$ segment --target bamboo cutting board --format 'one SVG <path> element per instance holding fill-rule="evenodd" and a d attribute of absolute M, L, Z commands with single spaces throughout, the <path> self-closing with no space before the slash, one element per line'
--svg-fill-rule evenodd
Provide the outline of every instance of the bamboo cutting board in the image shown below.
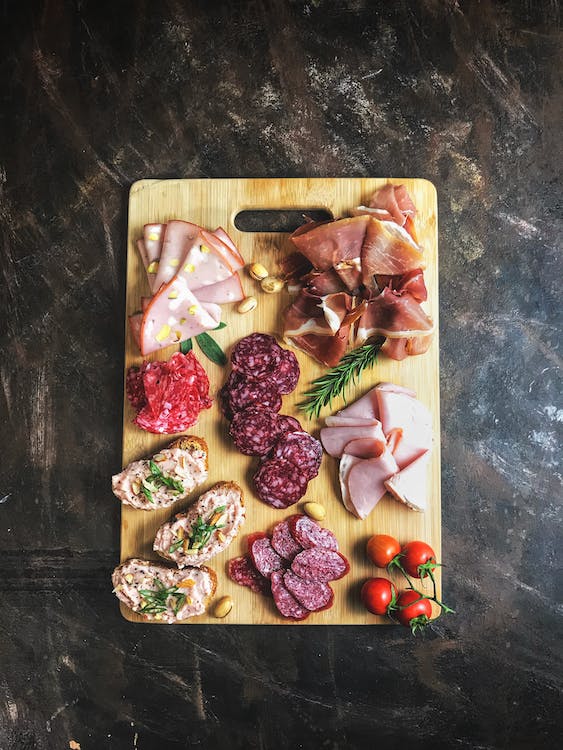
<path fill-rule="evenodd" d="M 295 623 L 279 616 L 271 600 L 231 582 L 226 573 L 227 560 L 246 552 L 245 537 L 253 531 L 269 531 L 276 522 L 298 511 L 300 504 L 281 512 L 262 503 L 253 493 L 251 478 L 257 460 L 239 454 L 228 437 L 228 427 L 216 403 L 202 414 L 191 432 L 205 438 L 209 446 L 210 466 L 208 481 L 188 499 L 164 510 L 147 512 L 126 507 L 122 509 L 121 540 L 121 560 L 136 557 L 157 559 L 151 548 L 157 527 L 219 480 L 235 480 L 244 489 L 247 519 L 241 532 L 228 549 L 207 563 L 219 574 L 216 598 L 229 594 L 235 603 L 229 616 L 221 621 L 208 614 L 187 620 L 184 624 L 381 624 L 389 620 L 368 614 L 359 599 L 361 585 L 367 577 L 385 575 L 368 561 L 364 546 L 373 533 L 389 533 L 403 542 L 418 539 L 430 543 L 441 561 L 440 441 L 439 386 L 437 200 L 434 185 L 423 179 L 319 178 L 276 179 L 140 180 L 131 187 L 129 205 L 126 314 L 137 312 L 141 296 L 149 293 L 145 273 L 135 245 L 145 223 L 164 222 L 176 218 L 192 221 L 212 230 L 221 225 L 235 241 L 246 262 L 260 261 L 274 275 L 278 260 L 291 250 L 286 234 L 240 233 L 233 224 L 237 213 L 244 209 L 328 209 L 337 219 L 351 208 L 366 202 L 372 191 L 386 183 L 405 184 L 417 207 L 416 230 L 426 256 L 425 279 L 430 300 L 424 305 L 437 324 L 432 346 L 426 354 L 397 362 L 381 356 L 373 370 L 364 372 L 360 382 L 347 393 L 349 403 L 382 380 L 410 387 L 433 414 L 435 436 L 429 473 L 430 505 L 424 514 L 413 512 L 386 494 L 369 517 L 362 522 L 346 511 L 339 497 L 337 460 L 325 455 L 319 476 L 310 482 L 305 500 L 322 502 L 328 512 L 324 524 L 336 534 L 341 549 L 352 565 L 348 576 L 333 583 L 334 607 L 312 615 L 303 623 Z M 241 316 L 234 305 L 223 305 L 223 318 L 228 327 L 212 334 L 228 355 L 236 340 L 253 332 L 280 333 L 281 313 L 290 300 L 289 294 L 266 295 L 244 270 L 240 272 L 246 294 L 258 297 L 258 308 Z M 123 424 L 123 465 L 155 453 L 175 438 L 147 433 L 131 423 L 135 415 L 125 396 Z M 317 437 L 324 417 L 344 406 L 340 399 L 317 420 L 308 421 L 295 407 L 304 389 L 326 369 L 301 352 L 294 350 L 301 366 L 301 377 L 295 393 L 283 397 L 282 412 L 299 418 L 305 428 Z M 196 345 L 194 350 L 210 378 L 210 395 L 214 397 L 230 371 L 208 361 Z M 143 362 L 126 323 L 125 369 Z M 121 604 L 123 616 L 134 623 L 145 621 Z M 170 347 L 151 357 L 167 359 L 178 347 Z M 441 588 L 440 567 L 437 571 L 438 597 Z"/>

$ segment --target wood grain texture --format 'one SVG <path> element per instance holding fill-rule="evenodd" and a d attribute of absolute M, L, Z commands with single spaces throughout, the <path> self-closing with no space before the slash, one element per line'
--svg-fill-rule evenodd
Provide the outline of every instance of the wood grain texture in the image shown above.
<path fill-rule="evenodd" d="M 183 218 L 212 229 L 221 225 L 233 238 L 247 263 L 259 260 L 274 274 L 279 259 L 290 250 L 286 234 L 240 233 L 233 224 L 239 210 L 253 208 L 327 208 L 336 218 L 362 202 L 378 187 L 388 182 L 406 185 L 418 209 L 416 229 L 426 256 L 425 278 L 430 297 L 425 307 L 438 324 L 437 196 L 433 184 L 423 179 L 317 178 L 270 179 L 140 180 L 131 187 L 129 207 L 126 315 L 138 310 L 141 295 L 149 294 L 145 274 L 135 247 L 144 223 Z M 311 615 L 304 624 L 381 624 L 389 621 L 369 615 L 359 601 L 359 590 L 366 577 L 383 574 L 366 561 L 365 544 L 373 533 L 390 533 L 403 542 L 420 538 L 430 543 L 441 559 L 439 364 L 438 329 L 429 352 L 398 363 L 382 356 L 372 371 L 365 372 L 360 383 L 347 394 L 350 402 L 381 381 L 394 382 L 414 389 L 433 414 L 435 436 L 429 475 L 431 504 L 425 514 L 412 512 L 386 495 L 369 517 L 361 522 L 346 511 L 341 502 L 338 485 L 338 462 L 325 454 L 319 476 L 310 483 L 305 500 L 316 500 L 327 508 L 326 526 L 333 530 L 352 566 L 348 577 L 334 583 L 334 606 L 329 610 Z M 235 480 L 244 488 L 247 506 L 247 520 L 240 535 L 226 551 L 209 562 L 218 574 L 217 598 L 229 593 L 235 602 L 232 613 L 223 621 L 206 614 L 185 623 L 296 624 L 279 616 L 271 601 L 231 582 L 226 573 L 227 560 L 245 552 L 245 535 L 258 530 L 270 530 L 276 522 L 298 510 L 299 505 L 282 512 L 264 505 L 253 493 L 251 479 L 256 460 L 238 454 L 227 434 L 228 426 L 215 403 L 211 409 L 202 413 L 192 432 L 206 438 L 210 449 L 210 470 L 207 483 L 186 500 L 167 510 L 146 512 L 124 507 L 122 511 L 121 560 L 136 556 L 153 558 L 152 541 L 159 525 L 185 507 L 217 480 Z M 254 312 L 242 316 L 233 305 L 223 307 L 226 328 L 213 334 L 228 354 L 238 339 L 254 331 L 280 333 L 280 314 L 289 301 L 289 294 L 268 295 L 242 270 L 241 275 L 246 293 L 256 295 L 260 304 Z M 123 439 L 123 465 L 156 452 L 174 438 L 146 433 L 132 424 L 134 413 L 124 396 Z M 332 410 L 325 410 L 319 420 L 307 421 L 299 412 L 296 405 L 307 385 L 325 369 L 300 351 L 295 351 L 302 369 L 297 391 L 283 399 L 282 412 L 298 417 L 306 429 L 317 437 L 324 418 L 344 404 L 336 401 Z M 195 347 L 195 352 L 209 375 L 211 395 L 215 396 L 229 371 L 210 363 Z M 125 368 L 143 361 L 127 326 Z M 122 614 L 131 621 L 144 621 L 123 605 Z M 168 358 L 178 347 L 170 347 L 152 357 Z M 441 591 L 441 577 L 438 571 L 438 587 Z"/>

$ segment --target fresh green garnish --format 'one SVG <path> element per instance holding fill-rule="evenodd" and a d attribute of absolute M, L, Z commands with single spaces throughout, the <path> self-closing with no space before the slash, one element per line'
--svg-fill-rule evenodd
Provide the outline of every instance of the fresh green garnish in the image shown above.
<path fill-rule="evenodd" d="M 151 472 L 148 476 L 143 479 L 141 485 L 141 490 L 150 502 L 154 503 L 153 493 L 160 487 L 165 486 L 175 491 L 177 495 L 185 492 L 182 482 L 170 476 L 165 475 L 159 468 L 155 462 L 151 459 L 149 465 Z"/>
<path fill-rule="evenodd" d="M 182 547 L 184 543 L 184 539 L 182 538 L 183 539 L 178 539 L 170 545 L 169 550 L 169 554 L 171 554 L 175 552 L 181 547 Z"/>
<path fill-rule="evenodd" d="M 182 354 L 186 354 L 190 351 L 191 351 L 193 347 L 191 338 L 186 340 L 185 340 L 180 343 L 180 351 Z"/>
<path fill-rule="evenodd" d="M 210 539 L 213 533 L 217 530 L 223 528 L 225 524 L 218 525 L 217 522 L 226 508 L 226 504 L 214 509 L 211 514 L 208 522 L 205 522 L 200 515 L 193 525 L 189 538 L 188 549 L 200 549 L 204 547 Z"/>
<path fill-rule="evenodd" d="M 309 418 L 318 417 L 323 407 L 330 406 L 333 399 L 341 395 L 345 389 L 357 381 L 365 369 L 374 365 L 382 342 L 372 342 L 357 348 L 346 354 L 336 366 L 330 369 L 323 375 L 313 381 L 311 389 L 304 393 L 304 400 L 297 405 Z"/>
<path fill-rule="evenodd" d="M 221 330 L 226 327 L 227 324 L 225 322 L 221 321 L 213 330 Z"/>
<path fill-rule="evenodd" d="M 223 366 L 227 363 L 227 357 L 215 340 L 207 333 L 203 332 L 195 337 L 199 347 L 208 359 L 217 364 Z"/>
<path fill-rule="evenodd" d="M 178 588 L 174 586 L 168 588 L 158 578 L 154 578 L 154 583 L 156 590 L 139 589 L 139 593 L 146 602 L 140 610 L 140 614 L 150 614 L 154 615 L 166 612 L 169 597 L 175 597 L 175 602 L 172 608 L 175 616 L 186 601 L 186 597 L 183 593 L 178 595 Z"/>

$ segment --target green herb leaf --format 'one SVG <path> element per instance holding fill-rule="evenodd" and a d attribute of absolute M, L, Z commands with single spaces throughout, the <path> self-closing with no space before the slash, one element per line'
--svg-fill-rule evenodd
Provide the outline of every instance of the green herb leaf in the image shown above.
<path fill-rule="evenodd" d="M 185 340 L 180 343 L 180 351 L 182 354 L 186 354 L 190 351 L 192 350 L 193 346 L 191 338 L 186 340 Z"/>
<path fill-rule="evenodd" d="M 305 399 L 297 405 L 309 418 L 318 417 L 322 408 L 331 405 L 333 399 L 341 395 L 349 385 L 356 383 L 365 369 L 373 366 L 382 343 L 383 339 L 373 343 L 369 343 L 357 348 L 346 354 L 336 366 L 330 369 L 323 375 L 313 381 L 311 389 L 303 394 Z"/>
<path fill-rule="evenodd" d="M 178 593 L 178 588 L 175 586 L 168 588 L 156 577 L 153 582 L 157 589 L 139 589 L 139 592 L 145 601 L 145 603 L 139 611 L 143 614 L 160 614 L 166 612 L 168 605 L 168 601 L 169 597 L 174 596 Z M 172 608 L 176 615 L 179 608 Z M 177 599 L 180 599 L 183 595 L 185 600 L 185 595 L 181 594 Z M 175 606 L 177 607 L 177 600 Z"/>
<path fill-rule="evenodd" d="M 221 321 L 213 330 L 221 330 L 226 327 L 227 324 L 226 323 Z"/>
<path fill-rule="evenodd" d="M 152 493 L 149 488 L 144 485 L 142 482 L 141 487 L 141 491 L 149 501 L 149 502 L 154 503 L 154 499 L 152 495 Z"/>
<path fill-rule="evenodd" d="M 193 524 L 189 539 L 188 547 L 191 549 L 202 549 L 209 541 L 213 533 L 225 526 L 225 524 L 219 525 L 203 521 L 202 517 L 200 515 Z M 226 505 L 215 508 L 209 515 L 209 520 L 219 513 L 223 513 L 226 508 Z"/>
<path fill-rule="evenodd" d="M 169 554 L 171 554 L 175 552 L 182 547 L 184 543 L 184 539 L 182 538 L 183 539 L 178 539 L 170 545 L 169 550 Z"/>
<path fill-rule="evenodd" d="M 201 350 L 209 360 L 217 364 L 223 366 L 227 364 L 227 358 L 226 356 L 220 347 L 209 334 L 204 332 L 196 336 L 196 340 Z"/>

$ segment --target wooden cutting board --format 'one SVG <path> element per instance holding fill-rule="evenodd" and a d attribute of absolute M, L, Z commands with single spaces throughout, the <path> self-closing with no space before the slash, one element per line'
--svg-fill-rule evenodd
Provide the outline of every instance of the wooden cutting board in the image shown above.
<path fill-rule="evenodd" d="M 321 502 L 328 512 L 323 524 L 334 532 L 351 565 L 350 575 L 334 583 L 334 606 L 329 610 L 313 614 L 303 624 L 381 624 L 389 621 L 365 612 L 358 595 L 364 579 L 385 574 L 369 563 L 365 553 L 366 542 L 373 533 L 392 534 L 402 542 L 419 539 L 430 543 L 441 561 L 440 447 L 438 304 L 437 198 L 434 185 L 423 179 L 320 178 L 289 178 L 281 179 L 218 179 L 140 180 L 131 187 L 129 205 L 126 315 L 139 310 L 140 296 L 149 294 L 145 273 L 135 246 L 145 223 L 164 222 L 177 217 L 214 229 L 221 225 L 233 239 L 247 262 L 260 261 L 274 275 L 280 258 L 291 250 L 285 234 L 248 233 L 237 231 L 233 221 L 240 209 L 327 209 L 336 217 L 345 215 L 350 208 L 365 203 L 372 192 L 385 183 L 405 184 L 417 207 L 416 230 L 427 260 L 425 278 L 430 300 L 424 305 L 437 324 L 431 349 L 423 355 L 396 362 L 381 356 L 374 369 L 363 374 L 361 382 L 347 393 L 349 403 L 380 381 L 389 381 L 412 388 L 433 413 L 435 437 L 429 474 L 431 504 L 424 514 L 413 512 L 386 495 L 367 519 L 360 521 L 345 510 L 339 497 L 337 460 L 325 455 L 319 476 L 310 483 L 305 500 Z M 206 438 L 210 452 L 209 481 L 189 499 L 172 508 L 149 512 L 122 507 L 121 561 L 131 557 L 156 558 L 151 547 L 157 528 L 174 513 L 182 510 L 211 485 L 220 480 L 234 480 L 244 488 L 247 513 L 245 526 L 230 547 L 208 563 L 218 574 L 217 598 L 229 594 L 235 602 L 230 615 L 221 621 L 208 614 L 185 621 L 186 625 L 193 623 L 234 624 L 296 624 L 278 615 L 272 601 L 231 582 L 226 573 L 227 560 L 246 552 L 245 539 L 250 532 L 270 530 L 275 523 L 299 509 L 300 505 L 281 512 L 261 503 L 254 494 L 250 480 L 256 460 L 239 454 L 227 436 L 228 427 L 215 402 L 212 408 L 204 412 L 191 432 Z M 281 312 L 291 299 L 286 292 L 270 296 L 243 270 L 241 276 L 246 293 L 257 296 L 259 306 L 251 313 L 240 315 L 233 304 L 224 306 L 226 328 L 213 334 L 228 355 L 237 340 L 253 332 L 280 333 Z M 150 434 L 131 424 L 135 414 L 124 397 L 123 438 L 123 464 L 156 453 L 174 438 Z M 301 368 L 301 379 L 295 392 L 283 398 L 282 412 L 299 418 L 306 429 L 317 437 L 323 418 L 343 406 L 339 400 L 317 420 L 308 421 L 296 407 L 304 389 L 326 369 L 295 349 Z M 194 350 L 209 375 L 211 396 L 215 396 L 230 370 L 211 363 L 195 346 Z M 143 362 L 126 323 L 125 369 Z M 121 604 L 124 618 L 134 622 L 145 621 Z M 178 348 L 172 347 L 152 356 L 165 360 Z"/>

